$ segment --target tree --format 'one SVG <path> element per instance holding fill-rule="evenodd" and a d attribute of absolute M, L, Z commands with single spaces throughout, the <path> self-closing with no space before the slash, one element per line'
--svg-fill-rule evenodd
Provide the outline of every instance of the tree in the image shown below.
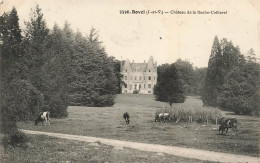
<path fill-rule="evenodd" d="M 260 72 L 260 65 L 256 63 L 248 62 L 250 63 L 246 63 L 243 67 L 236 67 L 231 70 L 226 76 L 224 81 L 223 90 L 219 95 L 218 98 L 218 105 L 223 108 L 227 110 L 233 111 L 238 114 L 255 115 L 259 116 L 260 107 L 259 102 L 259 98 L 260 98 L 259 94 Z"/>
<path fill-rule="evenodd" d="M 39 6 L 37 5 L 34 11 L 32 9 L 30 21 L 26 23 L 25 37 L 24 44 L 25 53 L 24 60 L 26 69 L 26 76 L 39 91 L 43 91 L 45 89 L 44 86 L 42 75 L 42 66 L 44 65 L 45 61 L 45 56 L 44 56 L 46 48 L 46 42 L 49 31 L 47 27 L 46 22 L 43 17 L 43 15 Z"/>
<path fill-rule="evenodd" d="M 154 93 L 157 101 L 169 102 L 170 105 L 172 105 L 172 103 L 180 103 L 184 102 L 185 98 L 184 93 L 183 84 L 178 74 L 178 71 L 175 64 L 168 65 L 170 64 L 165 64 L 158 67 L 158 76 L 157 83 L 154 88 Z"/>
<path fill-rule="evenodd" d="M 74 48 L 75 52 L 73 57 L 72 70 L 72 79 L 69 85 L 69 93 L 72 99 L 71 104 L 74 105 L 97 106 L 110 106 L 114 104 L 115 95 L 118 91 L 118 87 L 117 85 L 118 81 L 114 69 L 114 65 L 108 57 L 104 47 L 101 46 L 101 42 L 99 42 L 98 35 L 94 28 L 92 28 L 88 37 L 86 38 L 82 36 L 79 32 L 75 35 L 76 38 L 74 44 Z"/>
<path fill-rule="evenodd" d="M 44 80 L 45 88 L 42 92 L 43 92 L 44 96 L 44 104 L 43 109 L 51 111 L 51 116 L 56 117 L 64 117 L 68 116 L 67 109 L 69 102 L 69 98 L 67 90 L 68 88 L 68 79 L 69 73 L 68 69 L 70 66 L 70 62 L 69 57 L 67 51 L 66 53 L 67 47 L 63 45 L 65 44 L 65 40 L 63 36 L 63 31 L 55 24 L 53 28 L 52 32 L 48 37 L 46 43 L 46 50 L 44 54 L 45 58 L 45 62 L 42 68 L 42 76 Z"/>
<path fill-rule="evenodd" d="M 203 103 L 206 105 L 213 106 L 217 106 L 217 98 L 219 91 L 220 93 L 222 88 L 224 76 L 223 61 L 223 57 L 221 51 L 221 49 L 218 38 L 219 37 L 215 36 L 211 52 L 210 58 L 208 64 L 207 73 L 205 81 L 205 85 L 203 91 L 203 97 L 202 95 Z"/>
<path fill-rule="evenodd" d="M 195 94 L 196 84 L 196 79 L 194 71 L 192 64 L 188 61 L 184 61 L 180 59 L 178 59 L 175 63 L 175 65 L 178 71 L 179 76 L 183 83 L 184 89 L 184 94 L 186 95 L 191 94 Z"/>
<path fill-rule="evenodd" d="M 21 54 L 21 44 L 22 38 L 21 31 L 19 25 L 19 19 L 17 15 L 17 11 L 14 7 L 11 12 L 3 14 L 0 18 L 1 23 L 0 24 L 0 32 L 1 40 L 3 43 L 0 48 L 1 52 L 0 51 L 1 57 L 0 59 L 1 63 L 1 86 L 0 90 L 1 94 L 1 118 L 0 116 L 1 121 L 0 132 L 6 135 L 4 139 L 3 138 L 4 145 L 9 144 L 15 145 L 17 143 L 24 142 L 25 138 L 24 134 L 23 134 L 17 130 L 16 121 L 20 118 L 23 116 L 18 116 L 20 112 L 25 113 L 20 110 L 19 104 L 23 105 L 20 107 L 27 106 L 25 100 L 19 99 L 17 104 L 17 95 L 21 97 L 23 94 L 18 94 L 20 88 L 25 89 L 21 85 L 17 85 L 12 83 L 21 83 L 20 74 L 19 74 L 21 66 L 19 62 Z"/>
<path fill-rule="evenodd" d="M 121 63 L 120 61 L 115 59 L 115 58 L 111 56 L 107 58 L 111 61 L 108 61 L 113 65 L 111 65 L 113 68 L 115 75 L 117 79 L 117 92 L 115 93 L 120 94 L 122 90 L 122 86 L 125 85 L 125 84 L 122 79 L 123 79 L 123 75 L 121 73 Z"/>
<path fill-rule="evenodd" d="M 221 52 L 223 57 L 222 59 L 224 71 L 225 76 L 230 70 L 231 70 L 235 67 L 239 66 L 243 66 L 244 63 L 245 65 L 245 60 L 243 55 L 240 52 L 240 50 L 238 46 L 236 48 L 231 41 L 229 41 L 225 38 L 223 39 L 222 39 L 220 44 L 221 48 Z"/>
<path fill-rule="evenodd" d="M 195 87 L 196 89 L 195 94 L 203 96 L 202 95 L 205 83 L 205 81 L 207 73 L 207 68 L 205 67 L 201 68 L 195 68 L 194 72 L 195 74 L 196 87 Z"/>
<path fill-rule="evenodd" d="M 256 57 L 254 50 L 254 49 L 251 48 L 248 52 L 247 54 L 247 58 L 246 56 L 248 62 L 252 62 L 256 63 L 257 58 Z"/>

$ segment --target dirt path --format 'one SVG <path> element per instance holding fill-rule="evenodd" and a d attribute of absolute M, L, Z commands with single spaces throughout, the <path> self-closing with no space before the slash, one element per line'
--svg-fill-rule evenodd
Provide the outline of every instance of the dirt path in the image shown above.
<path fill-rule="evenodd" d="M 125 141 L 110 139 L 101 138 L 85 136 L 73 135 L 64 134 L 56 133 L 44 132 L 28 130 L 20 130 L 27 134 L 40 134 L 50 136 L 67 139 L 80 141 L 89 142 L 98 142 L 116 147 L 123 148 L 125 147 L 143 151 L 158 152 L 177 156 L 181 157 L 192 158 L 206 161 L 227 162 L 250 162 L 248 163 L 255 162 L 260 163 L 260 158 L 241 155 L 237 155 L 224 153 L 208 151 L 195 149 L 170 146 L 140 143 L 135 142 Z"/>

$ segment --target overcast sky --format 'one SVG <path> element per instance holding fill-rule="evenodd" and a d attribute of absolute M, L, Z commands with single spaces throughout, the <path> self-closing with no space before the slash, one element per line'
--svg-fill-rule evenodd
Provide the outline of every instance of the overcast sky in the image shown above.
<path fill-rule="evenodd" d="M 35 7 L 36 4 L 39 4 L 49 28 L 52 28 L 55 22 L 62 28 L 64 23 L 67 20 L 75 31 L 79 30 L 84 34 L 88 34 L 92 26 L 99 31 L 100 38 L 106 48 L 108 55 L 113 56 L 120 60 L 121 58 L 126 59 L 127 58 L 136 62 L 148 61 L 149 57 L 153 56 L 156 61 L 160 64 L 167 63 L 173 63 L 178 58 L 190 60 L 194 66 L 201 67 L 207 66 L 214 37 L 216 35 L 221 39 L 224 37 L 240 47 L 242 53 L 246 54 L 250 48 L 254 48 L 257 57 L 260 57 L 260 19 L 259 2 L 252 0 L 247 1 L 243 0 L 221 0 L 217 1 L 209 0 L 188 0 L 184 1 L 180 0 L 146 0 L 148 1 L 140 0 L 117 1 L 107 0 L 20 0 L 1 0 L 5 2 L 0 5 L 0 13 L 11 10 L 14 5 L 17 9 L 20 20 L 20 26 L 24 29 L 24 21 L 29 20 L 30 9 Z M 165 12 L 173 10 L 185 11 L 186 14 L 151 14 L 146 15 L 138 14 L 120 14 L 120 10 L 146 10 L 154 11 L 162 10 Z M 222 15 L 218 14 L 187 14 L 188 9 L 197 13 L 197 11 L 227 11 L 227 14 Z"/>

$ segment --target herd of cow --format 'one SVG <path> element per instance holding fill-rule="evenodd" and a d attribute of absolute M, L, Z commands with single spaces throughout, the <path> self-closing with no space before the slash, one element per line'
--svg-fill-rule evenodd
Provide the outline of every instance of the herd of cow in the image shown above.
<path fill-rule="evenodd" d="M 225 134 L 227 134 L 229 128 L 231 128 L 235 129 L 236 132 L 237 130 L 237 119 L 235 118 L 226 118 L 222 117 L 219 121 L 220 126 L 219 127 L 219 133 L 223 134 L 224 131 L 226 131 Z M 40 112 L 38 115 L 36 120 L 35 121 L 35 125 L 36 125 L 40 122 L 41 122 L 43 126 L 43 122 L 45 121 L 45 127 L 48 124 L 50 127 L 50 112 L 46 111 L 47 112 Z M 170 114 L 168 113 L 158 113 L 160 114 L 156 114 L 155 118 L 155 122 L 166 122 L 170 121 Z M 126 124 L 129 124 L 130 122 L 130 116 L 126 111 L 123 115 L 123 117 L 125 121 Z"/>
<path fill-rule="evenodd" d="M 226 135 L 227 133 L 229 128 L 231 128 L 235 130 L 233 131 L 237 131 L 237 119 L 235 118 L 227 118 L 223 117 L 219 119 L 219 135 L 221 131 L 222 136 L 223 134 L 224 130 Z M 158 113 L 160 114 L 156 114 L 155 118 L 155 122 L 166 122 L 170 120 L 170 114 L 168 113 Z M 179 121 L 179 120 L 180 119 L 176 120 Z"/>

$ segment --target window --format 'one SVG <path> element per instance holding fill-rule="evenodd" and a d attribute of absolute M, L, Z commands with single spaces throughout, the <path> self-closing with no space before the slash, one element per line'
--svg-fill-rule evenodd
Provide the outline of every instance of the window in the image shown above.
<path fill-rule="evenodd" d="M 148 91 L 148 93 L 151 93 L 151 91 Z"/>
<path fill-rule="evenodd" d="M 151 84 L 148 84 L 148 88 L 151 88 Z"/>
<path fill-rule="evenodd" d="M 139 80 L 142 80 L 142 78 L 143 77 L 139 76 Z"/>
<path fill-rule="evenodd" d="M 130 90 L 132 90 L 132 84 L 130 84 Z"/>
<path fill-rule="evenodd" d="M 144 75 L 143 80 L 145 80 L 145 76 Z"/>
<path fill-rule="evenodd" d="M 155 77 L 154 75 L 154 80 L 156 80 Z"/>
<path fill-rule="evenodd" d="M 136 80 L 136 76 L 135 75 L 134 80 Z"/>
<path fill-rule="evenodd" d="M 125 80 L 127 80 L 127 76 L 125 76 Z"/>
<path fill-rule="evenodd" d="M 150 70 L 149 71 L 150 73 Z"/>
<path fill-rule="evenodd" d="M 127 72 L 127 70 L 124 71 Z"/>
<path fill-rule="evenodd" d="M 151 76 L 150 77 L 149 75 L 148 80 L 151 80 Z"/>
<path fill-rule="evenodd" d="M 127 88 L 127 84 L 125 84 L 125 88 Z"/>
<path fill-rule="evenodd" d="M 141 89 L 141 83 L 139 86 L 139 89 Z"/>
<path fill-rule="evenodd" d="M 132 80 L 132 76 L 130 76 L 130 80 Z"/>
<path fill-rule="evenodd" d="M 145 89 L 145 85 L 144 83 L 144 87 Z"/>

